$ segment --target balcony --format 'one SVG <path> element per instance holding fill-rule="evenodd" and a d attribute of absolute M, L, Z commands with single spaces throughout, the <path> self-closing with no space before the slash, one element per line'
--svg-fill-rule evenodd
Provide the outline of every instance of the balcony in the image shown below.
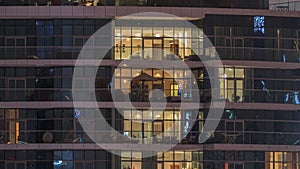
<path fill-rule="evenodd" d="M 172 96 L 160 95 L 160 92 L 154 97 L 143 90 L 134 90 L 129 93 L 125 93 L 119 90 L 111 91 L 107 89 L 96 89 L 95 94 L 98 102 L 109 102 L 111 101 L 124 102 L 128 101 L 133 102 L 160 102 L 164 101 L 172 103 L 181 102 L 190 102 L 192 103 L 199 99 L 201 103 L 211 102 L 210 90 L 197 90 L 200 98 L 193 98 L 193 92 L 189 95 L 176 96 Z M 14 89 L 10 89 L 0 88 L 0 102 L 21 101 L 60 101 L 69 102 L 73 101 L 72 93 L 72 89 L 54 89 L 50 88 L 46 89 L 38 88 Z M 243 96 L 238 95 L 232 99 L 231 97 L 219 98 L 229 103 L 272 103 L 289 104 L 300 105 L 300 97 L 298 91 L 278 90 L 269 90 L 268 92 L 261 89 L 245 89 L 243 90 L 239 90 L 240 93 L 243 92 Z M 82 89 L 80 90 L 76 90 L 81 92 L 85 96 L 84 99 L 75 100 L 77 101 L 92 101 L 93 95 L 94 93 L 89 90 Z"/>
<path fill-rule="evenodd" d="M 229 0 L 224 0 L 220 2 L 200 1 L 188 0 L 184 1 L 178 0 L 115 0 L 60 0 L 0 0 L 0 5 L 3 6 L 50 6 L 54 5 L 55 6 L 150 6 L 154 7 L 158 6 L 179 7 L 209 7 L 232 8 L 237 8 L 260 9 L 265 9 L 266 7 L 263 2 L 256 0 L 251 1 L 247 2 L 240 0 L 238 0 L 242 2 L 231 3 L 233 2 Z"/>

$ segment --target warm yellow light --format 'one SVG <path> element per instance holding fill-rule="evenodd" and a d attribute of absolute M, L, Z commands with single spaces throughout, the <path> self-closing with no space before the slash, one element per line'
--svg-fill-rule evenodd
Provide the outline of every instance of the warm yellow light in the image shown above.
<path fill-rule="evenodd" d="M 87 2 L 86 5 L 87 6 L 92 6 L 92 3 L 91 2 Z"/>
<path fill-rule="evenodd" d="M 155 37 L 161 37 L 161 36 L 158 32 L 156 35 L 155 33 Z"/>
<path fill-rule="evenodd" d="M 136 33 L 135 36 L 137 37 L 141 37 L 141 33 Z"/>
<path fill-rule="evenodd" d="M 15 126 L 16 130 L 15 129 L 16 135 L 16 139 L 15 137 L 16 143 L 17 144 L 18 143 L 19 131 L 19 122 L 16 122 Z"/>

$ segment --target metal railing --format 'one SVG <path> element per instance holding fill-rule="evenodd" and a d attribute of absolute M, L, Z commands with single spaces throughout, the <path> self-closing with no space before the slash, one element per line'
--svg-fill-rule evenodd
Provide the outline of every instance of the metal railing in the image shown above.
<path fill-rule="evenodd" d="M 278 132 L 252 131 L 241 130 L 233 132 L 231 131 L 215 131 L 213 135 L 205 143 L 230 144 L 254 144 L 277 145 L 300 145 L 300 133 Z M 24 144 L 47 143 L 92 143 L 93 141 L 88 137 L 86 133 L 82 131 L 77 131 L 73 129 L 69 130 L 21 130 L 18 139 L 13 141 L 9 140 L 9 134 L 17 134 L 11 131 L 3 130 L 0 136 L 0 144 Z M 148 144 L 175 144 L 179 142 L 182 144 L 199 144 L 198 137 L 201 132 L 197 131 L 191 131 L 185 138 L 181 138 L 178 136 L 169 135 L 167 134 L 162 137 L 154 137 L 150 140 L 146 138 L 135 138 L 128 136 L 121 139 L 120 138 L 116 138 L 108 131 L 98 131 L 93 133 L 95 134 L 107 135 L 107 138 L 112 138 L 116 141 L 111 143 L 111 139 L 107 139 L 107 142 L 104 137 L 101 141 L 114 144 L 115 143 L 133 143 L 137 144 L 142 142 Z M 45 134 L 45 133 L 52 136 L 51 140 L 47 139 L 42 138 Z"/>
<path fill-rule="evenodd" d="M 19 1 L 15 0 L 0 0 L 0 6 L 148 6 L 157 7 L 155 6 L 164 7 L 204 7 L 227 8 L 246 8 L 261 9 L 267 6 L 253 2 L 249 7 L 248 3 L 240 3 L 232 4 L 229 0 L 221 2 L 212 2 L 189 0 L 181 1 L 183 0 L 108 0 L 104 1 L 98 0 L 63 0 L 59 1 L 53 0 L 23 0 Z"/>
<path fill-rule="evenodd" d="M 87 89 L 81 89 L 76 92 L 82 92 L 81 97 L 84 99 L 80 100 L 76 99 L 76 101 L 94 101 L 93 97 L 95 94 L 97 101 L 115 101 L 122 102 L 126 101 L 125 97 L 129 98 L 131 102 L 160 102 L 165 100 L 168 102 L 178 102 L 187 101 L 193 103 L 199 101 L 199 98 L 194 98 L 195 94 L 194 92 L 199 92 L 200 102 L 204 103 L 211 101 L 211 89 L 202 89 L 191 91 L 187 95 L 183 92 L 182 96 L 162 96 L 162 98 L 154 98 L 154 100 L 148 92 L 148 94 L 138 95 L 134 93 L 125 93 L 120 90 L 111 91 L 110 89 L 97 89 L 94 91 Z M 225 89 L 226 92 L 231 93 L 236 93 L 234 92 L 242 93 L 242 95 L 237 95 L 233 97 L 229 93 L 227 97 L 218 98 L 227 102 L 248 103 L 270 103 L 293 104 L 300 104 L 300 91 L 292 90 L 283 90 L 249 89 L 239 89 L 235 91 L 232 89 Z M 0 91 L 0 102 L 3 101 L 64 101 L 68 102 L 73 101 L 72 94 L 72 89 L 56 89 L 52 88 L 44 89 L 35 88 L 31 89 L 8 89 L 2 88 Z M 215 92 L 219 93 L 219 88 Z M 141 94 L 145 91 L 140 91 Z"/>

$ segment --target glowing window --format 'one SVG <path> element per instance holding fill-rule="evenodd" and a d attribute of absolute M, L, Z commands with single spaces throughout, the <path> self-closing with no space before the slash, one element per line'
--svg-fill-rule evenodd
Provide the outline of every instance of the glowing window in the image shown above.
<path fill-rule="evenodd" d="M 264 34 L 265 33 L 264 28 L 265 17 L 263 16 L 254 16 L 254 32 L 260 33 Z"/>

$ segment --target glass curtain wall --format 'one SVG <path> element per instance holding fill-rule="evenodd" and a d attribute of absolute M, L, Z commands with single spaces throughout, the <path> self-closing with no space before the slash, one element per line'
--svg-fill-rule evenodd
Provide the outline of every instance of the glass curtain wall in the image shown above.
<path fill-rule="evenodd" d="M 183 25 L 179 25 L 173 26 L 170 21 L 170 26 L 166 27 L 159 27 L 153 26 L 153 23 L 137 23 L 136 25 L 120 24 L 116 23 L 115 32 L 115 42 L 114 57 L 116 60 L 131 59 L 140 59 L 163 60 L 171 60 L 184 59 L 195 53 L 190 48 L 202 50 L 203 48 L 203 31 L 196 29 L 188 28 Z"/>
<path fill-rule="evenodd" d="M 131 151 L 125 152 L 126 151 L 122 152 L 123 156 L 121 159 L 121 169 L 143 169 L 151 167 L 151 168 L 156 169 L 202 169 L 203 167 L 203 152 L 199 151 L 170 151 L 159 153 L 154 157 L 146 158 L 142 159 L 141 156 L 142 156 L 142 152 L 129 152 Z"/>
<path fill-rule="evenodd" d="M 156 89 L 163 90 L 165 98 L 170 101 L 180 101 L 180 99 L 190 99 L 193 97 L 193 93 L 194 89 L 198 88 L 197 83 L 192 77 L 191 72 L 184 69 L 147 69 L 143 70 L 142 68 L 119 68 L 114 71 L 113 86 L 115 91 L 119 94 L 125 95 L 129 95 L 131 101 L 149 101 L 149 99 L 164 99 L 162 98 L 152 97 L 151 93 Z"/>

